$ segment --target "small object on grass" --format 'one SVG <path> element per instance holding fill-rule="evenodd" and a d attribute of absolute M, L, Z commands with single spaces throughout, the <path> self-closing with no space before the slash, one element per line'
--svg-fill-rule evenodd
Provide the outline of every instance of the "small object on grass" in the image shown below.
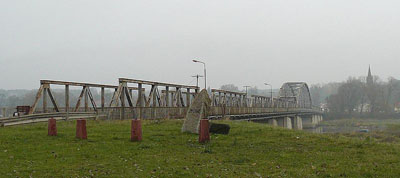
<path fill-rule="evenodd" d="M 86 123 L 86 120 L 82 119 L 78 119 L 80 120 L 77 120 L 76 133 L 76 138 L 83 139 L 87 139 Z"/>
<path fill-rule="evenodd" d="M 48 120 L 48 136 L 57 136 L 56 120 L 53 118 L 52 118 Z"/>
<path fill-rule="evenodd" d="M 142 133 L 141 120 L 138 119 L 138 120 L 135 119 L 131 121 L 131 141 L 135 142 L 136 141 L 141 141 L 142 139 Z"/>
<path fill-rule="evenodd" d="M 210 141 L 209 128 L 209 120 L 207 119 L 202 119 L 200 120 L 199 137 L 199 143 L 205 143 Z"/>
<path fill-rule="evenodd" d="M 231 127 L 227 124 L 221 124 L 211 123 L 210 126 L 210 130 L 209 128 L 210 133 L 219 134 L 229 134 L 230 128 Z"/>

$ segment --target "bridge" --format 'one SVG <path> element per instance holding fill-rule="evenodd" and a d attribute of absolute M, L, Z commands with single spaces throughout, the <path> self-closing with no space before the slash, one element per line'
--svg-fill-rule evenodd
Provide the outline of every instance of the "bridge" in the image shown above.
<path fill-rule="evenodd" d="M 47 80 L 41 80 L 39 89 L 27 115 L 0 118 L 0 125 L 5 126 L 47 121 L 48 118 L 53 118 L 66 120 L 80 118 L 89 118 L 113 120 L 114 119 L 161 119 L 165 118 L 174 119 L 184 118 L 191 103 L 199 92 L 200 88 L 196 86 L 183 85 L 160 82 L 142 80 L 123 78 L 119 78 L 118 85 L 110 85 L 63 81 Z M 319 108 L 313 107 L 308 86 L 302 82 L 289 82 L 282 85 L 279 92 L 278 96 L 273 98 L 259 95 L 253 95 L 249 96 L 245 93 L 214 89 L 209 90 L 211 103 L 209 119 L 221 119 L 242 120 L 258 122 L 265 122 L 275 125 L 292 129 L 301 129 L 304 127 L 312 127 L 319 123 L 322 119 L 322 113 Z M 53 86 L 63 87 L 64 103 L 59 103 L 53 92 Z M 71 105 L 70 90 L 71 87 L 80 88 L 81 90 L 76 102 Z M 112 95 L 107 98 L 105 91 L 112 91 Z M 94 97 L 93 93 L 100 94 L 99 98 Z"/>

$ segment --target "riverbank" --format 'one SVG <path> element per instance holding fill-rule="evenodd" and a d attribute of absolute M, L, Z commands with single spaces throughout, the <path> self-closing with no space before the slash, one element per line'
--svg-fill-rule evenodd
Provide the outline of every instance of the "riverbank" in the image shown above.
<path fill-rule="evenodd" d="M 380 142 L 400 143 L 400 119 L 384 119 L 362 118 L 348 118 L 344 119 L 325 120 L 319 124 L 317 128 L 320 130 L 320 133 L 324 133 L 339 134 L 345 136 L 352 137 L 356 137 L 368 139 L 373 139 Z"/>

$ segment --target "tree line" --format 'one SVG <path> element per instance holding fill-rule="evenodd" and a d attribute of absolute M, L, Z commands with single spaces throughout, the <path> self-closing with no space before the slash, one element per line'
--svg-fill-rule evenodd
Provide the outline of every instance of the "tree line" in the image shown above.
<path fill-rule="evenodd" d="M 349 77 L 346 81 L 339 83 L 331 83 L 323 85 L 312 85 L 310 89 L 312 98 L 314 103 L 315 104 L 320 106 L 330 113 L 338 113 L 354 115 L 355 114 L 360 114 L 393 113 L 399 111 L 400 103 L 400 81 L 390 76 L 386 81 L 381 80 L 378 76 L 374 76 L 372 82 L 367 82 L 366 77 Z"/>

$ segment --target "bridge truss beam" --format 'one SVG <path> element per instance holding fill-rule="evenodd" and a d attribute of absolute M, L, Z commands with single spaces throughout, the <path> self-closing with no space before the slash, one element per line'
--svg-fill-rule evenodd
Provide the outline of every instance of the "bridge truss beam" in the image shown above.
<path fill-rule="evenodd" d="M 247 95 L 246 93 L 236 92 L 229 91 L 216 89 L 212 89 L 211 91 L 212 95 L 211 97 L 212 101 L 212 106 L 219 106 L 238 107 L 244 107 L 248 106 L 248 100 Z"/>
<path fill-rule="evenodd" d="M 81 104 L 82 98 L 84 101 L 85 112 L 89 111 L 89 99 L 94 111 L 97 111 L 97 105 L 94 99 L 90 88 L 101 88 L 101 110 L 104 110 L 105 104 L 105 89 L 117 89 L 118 86 L 98 84 L 87 83 L 75 82 L 62 81 L 48 80 L 40 80 L 40 87 L 37 93 L 33 104 L 30 109 L 29 114 L 33 114 L 36 110 L 37 105 L 41 97 L 43 101 L 43 111 L 45 114 L 48 110 L 47 103 L 47 95 L 50 99 L 56 112 L 60 112 L 60 108 L 53 94 L 51 89 L 51 85 L 63 85 L 65 88 L 65 112 L 70 112 L 70 86 L 75 86 L 82 87 L 82 90 L 80 94 L 76 104 L 72 112 L 77 112 Z M 129 90 L 138 90 L 138 88 L 134 87 L 130 87 Z"/>
<path fill-rule="evenodd" d="M 186 107 L 190 105 L 192 99 L 199 91 L 199 87 L 193 86 L 181 85 L 141 80 L 134 79 L 120 78 L 118 87 L 115 95 L 110 103 L 110 107 L 119 107 L 117 106 L 125 107 L 125 100 L 127 100 L 129 107 Z M 133 104 L 133 100 L 132 95 L 128 90 L 128 84 L 136 84 L 138 89 L 138 96 L 136 104 Z M 147 96 L 144 91 L 144 85 L 148 85 L 151 86 L 151 89 Z M 161 90 L 161 94 L 159 87 L 164 87 L 164 90 Z M 171 91 L 170 88 L 175 88 L 175 90 Z M 190 91 L 194 89 L 194 93 Z M 184 99 L 184 95 L 186 96 L 186 100 Z"/>

